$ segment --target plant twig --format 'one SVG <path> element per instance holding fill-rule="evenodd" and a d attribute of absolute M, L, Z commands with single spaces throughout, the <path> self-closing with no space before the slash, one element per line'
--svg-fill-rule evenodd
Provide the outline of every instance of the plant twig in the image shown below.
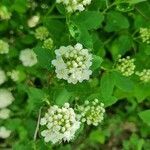
<path fill-rule="evenodd" d="M 41 109 L 43 108 L 40 108 L 39 111 L 37 124 L 34 135 L 34 141 L 36 141 L 37 134 L 39 129 L 40 120 L 41 116 Z"/>

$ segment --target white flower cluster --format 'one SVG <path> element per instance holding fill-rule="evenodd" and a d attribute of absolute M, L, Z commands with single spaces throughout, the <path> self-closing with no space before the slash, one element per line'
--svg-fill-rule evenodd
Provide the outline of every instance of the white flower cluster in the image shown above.
<path fill-rule="evenodd" d="M 37 15 L 33 16 L 27 21 L 28 26 L 31 28 L 35 27 L 39 22 L 40 17 Z"/>
<path fill-rule="evenodd" d="M 23 65 L 25 66 L 29 66 L 30 67 L 36 64 L 37 62 L 37 57 L 34 51 L 33 50 L 28 48 L 29 49 L 22 50 L 20 53 L 20 54 L 19 58 Z"/>
<path fill-rule="evenodd" d="M 11 18 L 11 14 L 8 10 L 6 6 L 0 6 L 0 21 L 2 19 L 3 20 L 7 20 Z"/>
<path fill-rule="evenodd" d="M 80 126 L 80 122 L 76 120 L 76 115 L 73 109 L 71 108 L 70 107 L 68 103 L 65 103 L 63 107 L 61 108 L 55 105 L 50 107 L 44 117 L 45 118 L 41 118 L 41 120 L 40 124 L 45 126 L 47 128 L 41 132 L 41 134 L 44 138 L 45 142 L 49 142 L 50 141 L 54 144 L 58 142 L 61 143 L 59 142 L 65 141 L 69 141 L 74 138 L 75 134 L 75 133 Z"/>
<path fill-rule="evenodd" d="M 146 82 L 150 82 L 150 69 L 145 69 L 141 72 L 136 72 L 136 76 L 137 74 L 140 78 L 140 80 L 146 83 Z"/>
<path fill-rule="evenodd" d="M 0 129 L 0 138 L 5 139 L 9 137 L 11 133 L 11 131 L 7 129 L 3 126 L 1 126 Z"/>
<path fill-rule="evenodd" d="M 78 106 L 78 110 L 80 114 L 78 116 L 81 121 L 81 122 L 85 122 L 89 125 L 90 125 L 98 126 L 103 120 L 105 111 L 104 106 L 104 104 L 99 102 L 98 99 L 94 99 L 94 101 L 90 102 L 89 101 L 85 101 L 84 105 Z"/>
<path fill-rule="evenodd" d="M 14 98 L 11 92 L 6 89 L 0 89 L 0 109 L 5 108 L 11 104 L 14 100 Z"/>
<path fill-rule="evenodd" d="M 6 108 L 2 108 L 4 109 L 0 109 L 0 119 L 5 119 L 9 118 L 11 110 L 10 112 L 10 109 Z"/>
<path fill-rule="evenodd" d="M 81 44 L 77 43 L 74 47 L 70 45 L 66 47 L 65 46 L 61 46 L 59 49 L 55 50 L 56 58 L 56 59 L 52 61 L 52 63 L 55 67 L 56 68 L 55 71 L 59 79 L 63 79 L 68 81 L 68 83 L 71 83 L 76 84 L 77 82 L 81 82 L 84 80 L 89 80 L 89 78 L 92 73 L 91 69 L 90 71 L 90 67 L 92 64 L 92 56 L 88 51 L 88 49 L 83 49 L 83 47 Z"/>
<path fill-rule="evenodd" d="M 126 76 L 130 76 L 134 73 L 135 69 L 135 64 L 134 63 L 135 59 L 131 59 L 130 56 L 128 56 L 125 58 L 121 58 L 120 54 L 119 57 L 116 67 L 116 69 L 122 73 L 122 75 Z"/>
<path fill-rule="evenodd" d="M 0 40 L 0 54 L 7 54 L 9 51 L 9 47 L 8 43 L 2 40 Z"/>
<path fill-rule="evenodd" d="M 81 11 L 80 12 L 84 10 L 85 10 L 85 6 L 90 5 L 92 0 L 56 0 L 56 3 L 63 3 L 65 6 L 67 11 L 70 13 L 77 11 Z"/>
<path fill-rule="evenodd" d="M 6 89 L 0 89 L 0 119 L 5 119 L 9 118 L 10 112 L 10 110 L 5 107 L 8 107 L 14 100 L 14 98 L 11 92 Z"/>
<path fill-rule="evenodd" d="M 4 83 L 5 82 L 7 78 L 6 79 L 6 75 L 4 71 L 0 69 L 0 85 Z"/>
<path fill-rule="evenodd" d="M 150 44 L 150 28 L 140 28 L 140 34 L 141 38 L 144 43 Z"/>

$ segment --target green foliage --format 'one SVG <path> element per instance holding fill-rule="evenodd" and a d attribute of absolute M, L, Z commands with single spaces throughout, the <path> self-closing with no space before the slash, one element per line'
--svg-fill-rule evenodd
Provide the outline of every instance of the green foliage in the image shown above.
<path fill-rule="evenodd" d="M 141 112 L 140 111 L 139 116 L 143 121 L 145 123 L 148 125 L 150 125 L 150 110 L 146 110 Z"/>
<path fill-rule="evenodd" d="M 120 29 L 125 29 L 129 28 L 129 22 L 127 18 L 120 13 L 116 11 L 112 11 L 108 13 L 107 12 L 106 23 L 105 29 L 107 32 L 111 32 L 116 31 L 116 32 L 122 30 Z"/>
<path fill-rule="evenodd" d="M 7 139 L 2 139 L 0 130 L 0 150 L 12 149 L 15 150 L 114 150 L 150 150 L 150 81 L 144 82 L 135 72 L 140 72 L 144 69 L 150 69 L 150 44 L 143 41 L 140 31 L 141 28 L 150 28 L 150 5 L 149 1 L 143 0 L 92 0 L 90 5 L 86 6 L 84 11 L 76 11 L 72 13 L 68 13 L 65 7 L 62 3 L 58 4 L 55 0 L 35 1 L 37 0 L 0 0 L 0 39 L 9 44 L 9 52 L 5 54 L 1 54 L 2 51 L 5 51 L 7 46 L 2 44 L 0 46 L 0 71 L 3 70 L 6 76 L 5 82 L 1 84 L 3 77 L 0 72 L 0 89 L 8 89 L 12 94 L 15 100 L 6 108 L 10 110 L 10 116 L 6 119 L 1 119 L 0 113 L 0 127 L 4 126 L 11 131 L 11 135 Z M 47 109 L 52 105 L 63 106 L 66 102 L 78 113 L 77 107 L 84 104 L 85 100 L 93 101 L 95 98 L 104 103 L 106 111 L 103 122 L 97 126 L 91 126 L 81 124 L 80 128 L 75 135 L 74 139 L 68 142 L 58 143 L 54 145 L 50 142 L 46 143 L 40 134 L 43 129 L 39 123 L 41 117 L 43 117 Z M 63 46 L 74 45 L 77 43 L 81 43 L 84 49 L 88 49 L 88 51 L 92 56 L 92 64 L 89 68 L 92 72 L 88 80 L 74 84 L 70 83 L 63 79 L 59 79 L 55 67 L 52 62 L 56 57 L 56 50 Z M 134 72 L 131 76 L 127 77 L 117 70 L 116 66 L 118 62 L 118 55 L 121 55 L 124 59 L 127 55 L 136 60 L 134 63 L 136 67 Z M 35 34 L 36 29 L 42 26 L 48 29 L 49 34 L 45 40 L 51 38 L 53 42 L 53 46 L 50 50 L 43 47 L 44 41 L 36 39 Z M 25 66 L 20 57 L 21 51 L 28 48 L 33 49 L 38 62 L 32 66 Z M 27 64 L 34 59 L 33 55 L 28 55 L 25 60 Z M 20 76 L 17 81 L 17 74 L 7 75 L 14 70 L 20 72 Z M 150 33 L 147 33 L 147 38 L 150 42 Z M 5 6 L 6 8 L 3 13 L 1 6 Z M 32 20 L 32 16 L 37 19 Z M 30 23 L 35 26 L 30 27 Z M 1 110 L 1 100 L 0 102 L 0 112 Z M 145 78 L 145 74 L 141 77 Z M 7 98 L 3 100 L 6 102 Z"/>

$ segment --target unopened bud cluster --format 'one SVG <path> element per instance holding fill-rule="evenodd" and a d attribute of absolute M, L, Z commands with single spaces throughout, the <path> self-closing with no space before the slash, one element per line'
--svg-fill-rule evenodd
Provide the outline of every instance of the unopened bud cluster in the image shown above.
<path fill-rule="evenodd" d="M 45 40 L 44 39 L 43 48 L 50 49 L 50 51 L 53 47 L 53 42 L 52 38 L 49 38 Z"/>
<path fill-rule="evenodd" d="M 49 142 L 50 141 L 54 144 L 58 142 L 59 143 L 61 143 L 63 141 L 69 141 L 74 138 L 75 134 L 75 133 L 80 126 L 80 122 L 76 120 L 76 115 L 73 109 L 71 108 L 70 107 L 68 103 L 65 103 L 63 107 L 61 108 L 55 105 L 50 107 L 48 110 L 48 111 L 42 119 L 41 117 L 41 121 L 40 124 L 46 128 L 46 129 L 41 132 L 41 134 L 44 138 L 45 142 Z"/>
<path fill-rule="evenodd" d="M 119 57 L 116 67 L 116 69 L 122 73 L 122 75 L 126 76 L 130 76 L 134 73 L 135 69 L 135 67 L 136 67 L 134 63 L 135 59 L 131 58 L 130 57 L 130 56 L 125 57 L 127 58 L 121 58 L 120 54 Z"/>
<path fill-rule="evenodd" d="M 43 46 L 41 47 L 48 49 L 52 49 L 53 47 L 53 39 L 50 37 L 49 36 L 50 34 L 47 28 L 43 26 L 39 27 L 38 27 L 35 32 L 35 35 L 36 39 L 43 41 Z"/>
<path fill-rule="evenodd" d="M 71 83 L 76 84 L 77 82 L 81 82 L 84 80 L 89 80 L 89 78 L 92 73 L 91 69 L 90 71 L 90 67 L 92 64 L 92 56 L 89 52 L 88 49 L 83 49 L 83 48 L 82 44 L 77 43 L 74 47 L 70 45 L 66 47 L 65 46 L 61 46 L 59 49 L 55 50 L 56 58 L 56 59 L 52 61 L 52 63 L 55 67 L 56 68 L 55 71 L 59 79 L 63 79 L 68 81 L 68 83 Z"/>
<path fill-rule="evenodd" d="M 150 69 L 145 69 L 141 72 L 136 72 L 136 75 L 138 75 L 141 81 L 146 82 L 144 83 L 149 82 L 150 82 Z"/>
<path fill-rule="evenodd" d="M 89 6 L 92 0 L 56 0 L 57 3 L 61 3 L 65 6 L 67 11 L 70 13 L 77 11 L 81 11 L 85 10 L 85 8 L 88 4 Z"/>
<path fill-rule="evenodd" d="M 144 43 L 150 44 L 150 28 L 140 28 L 140 34 L 141 38 Z"/>
<path fill-rule="evenodd" d="M 20 78 L 20 72 L 17 70 L 12 70 L 11 72 L 7 72 L 7 75 L 15 82 L 17 82 Z"/>
<path fill-rule="evenodd" d="M 104 104 L 99 102 L 98 99 L 94 99 L 94 101 L 90 102 L 89 101 L 85 101 L 84 105 L 79 106 L 78 108 L 79 114 L 79 119 L 82 121 L 80 122 L 85 122 L 89 125 L 91 125 L 98 126 L 103 120 L 105 111 L 104 106 Z"/>
<path fill-rule="evenodd" d="M 47 28 L 43 26 L 39 27 L 35 30 L 35 35 L 36 39 L 42 40 L 41 41 L 46 39 L 49 35 L 49 32 Z"/>

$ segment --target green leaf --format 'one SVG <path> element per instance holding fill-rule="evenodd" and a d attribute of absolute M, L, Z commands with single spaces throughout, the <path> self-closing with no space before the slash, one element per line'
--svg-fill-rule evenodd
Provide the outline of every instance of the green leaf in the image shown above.
<path fill-rule="evenodd" d="M 120 13 L 116 11 L 110 11 L 112 12 L 108 12 L 107 15 L 106 20 L 106 24 L 105 29 L 107 32 L 118 31 L 122 29 L 127 29 L 129 27 L 129 23 L 127 18 Z"/>
<path fill-rule="evenodd" d="M 148 110 L 146 110 L 139 113 L 139 117 L 143 120 L 143 122 L 150 126 L 150 109 Z"/>
<path fill-rule="evenodd" d="M 66 89 L 62 88 L 57 90 L 56 91 L 54 95 L 55 103 L 58 105 L 62 106 L 64 103 L 69 101 L 72 95 L 72 93 L 67 91 Z"/>
<path fill-rule="evenodd" d="M 51 66 L 52 56 L 50 52 L 49 50 L 48 52 L 48 50 L 41 47 L 42 46 L 38 46 L 33 49 L 37 56 L 38 61 L 38 65 L 42 67 L 43 68 L 48 69 L 46 70 L 51 70 Z"/>
<path fill-rule="evenodd" d="M 128 78 L 124 76 L 117 72 L 113 72 L 114 79 L 115 83 L 116 88 L 117 87 L 123 91 L 128 92 L 132 92 L 134 87 L 134 85 L 132 81 Z"/>
<path fill-rule="evenodd" d="M 44 92 L 44 88 L 43 90 L 31 87 L 29 88 L 27 93 L 29 97 L 28 102 L 28 104 L 27 108 L 29 112 L 33 111 L 34 110 L 35 111 L 39 109 L 42 105 L 43 99 L 48 95 Z"/>
<path fill-rule="evenodd" d="M 119 54 L 124 55 L 125 53 L 126 52 L 132 48 L 133 41 L 131 36 L 129 35 L 121 35 L 121 36 L 117 38 L 113 41 L 111 46 L 110 51 L 113 55 L 115 57 L 117 57 Z"/>
<path fill-rule="evenodd" d="M 106 73 L 108 72 L 104 73 L 101 79 L 101 80 L 100 84 L 102 97 L 107 99 L 108 98 L 112 95 L 114 87 L 114 81 L 113 77 L 111 73 Z"/>
<path fill-rule="evenodd" d="M 14 5 L 13 3 L 12 7 L 16 12 L 21 13 L 25 13 L 27 9 L 27 0 L 15 0 Z"/>
<path fill-rule="evenodd" d="M 135 4 L 140 3 L 145 1 L 147 0 L 130 0 L 129 3 L 131 4 Z"/>
<path fill-rule="evenodd" d="M 100 87 L 100 91 L 101 95 L 102 99 L 101 97 L 103 103 L 104 103 L 106 107 L 109 106 L 110 106 L 116 102 L 117 102 L 117 98 L 113 96 L 112 96 L 115 84 L 114 78 L 112 74 L 113 73 L 107 72 L 105 73 L 104 73 L 101 79 Z"/>
<path fill-rule="evenodd" d="M 140 83 L 136 84 L 136 86 L 134 88 L 134 95 L 139 103 L 140 103 L 144 100 L 149 96 L 150 96 L 150 85 L 144 84 L 138 84 Z"/>
<path fill-rule="evenodd" d="M 97 11 L 84 11 L 80 13 L 76 15 L 75 14 L 72 18 L 72 21 L 76 23 L 77 25 L 85 28 L 88 30 L 94 29 L 98 29 L 99 28 L 101 24 L 104 19 L 104 18 L 103 14 Z"/>
<path fill-rule="evenodd" d="M 97 142 L 103 144 L 104 144 L 105 140 L 105 136 L 103 132 L 98 130 L 94 130 L 96 131 L 92 131 L 89 136 L 90 143 L 92 141 L 93 142 Z"/>
<path fill-rule="evenodd" d="M 101 64 L 103 60 L 100 56 L 94 55 L 93 56 L 93 60 L 91 70 L 92 68 L 92 72 L 93 71 L 97 69 L 100 68 Z"/>
<path fill-rule="evenodd" d="M 104 16 L 100 12 L 96 11 L 85 11 L 83 12 L 82 12 L 78 14 L 72 16 L 70 20 L 71 20 L 70 24 L 69 25 L 69 30 L 71 34 L 76 40 L 84 44 L 86 47 L 93 48 L 92 37 L 89 32 L 89 30 L 96 29 L 98 29 L 101 25 L 102 21 L 104 20 Z M 76 29 L 74 30 L 78 31 L 78 36 L 73 35 L 72 33 L 76 31 L 71 30 L 73 29 L 72 24 Z"/>

